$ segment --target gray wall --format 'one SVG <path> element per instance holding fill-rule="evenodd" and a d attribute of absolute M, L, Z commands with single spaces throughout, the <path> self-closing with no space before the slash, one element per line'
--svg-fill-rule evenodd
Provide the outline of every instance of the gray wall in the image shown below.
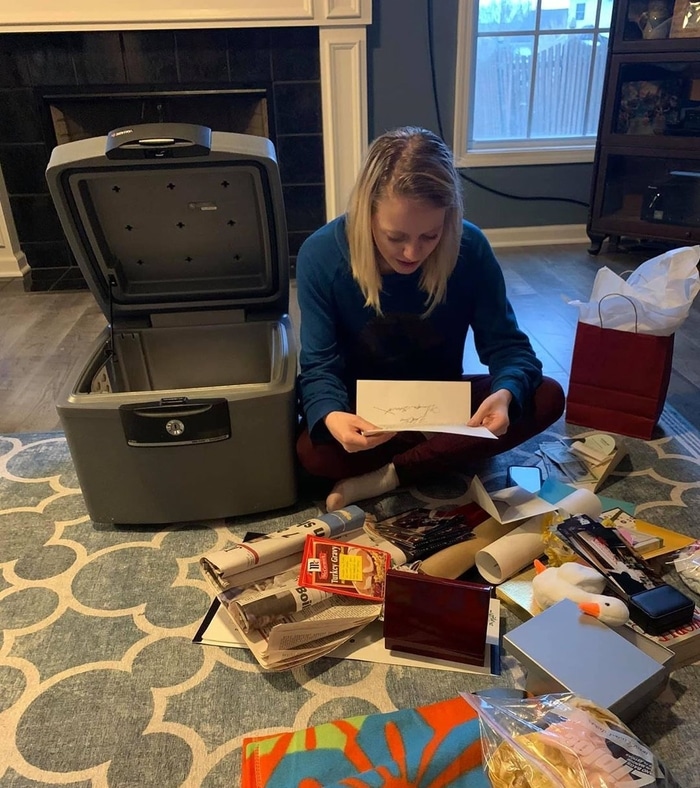
<path fill-rule="evenodd" d="M 440 117 L 444 138 L 452 145 L 457 13 L 457 0 L 433 0 L 433 27 L 435 70 L 439 112 L 434 101 L 428 40 L 428 0 L 373 0 L 373 23 L 368 30 L 369 108 L 370 137 L 374 137 L 391 128 L 402 125 L 421 125 L 440 134 Z M 565 197 L 588 202 L 592 173 L 592 164 L 568 164 L 562 165 L 469 168 L 462 171 L 466 176 L 497 190 L 521 196 Z M 464 182 L 466 217 L 483 228 L 488 228 L 587 223 L 586 207 L 561 202 L 513 200 L 494 195 L 472 184 Z"/>

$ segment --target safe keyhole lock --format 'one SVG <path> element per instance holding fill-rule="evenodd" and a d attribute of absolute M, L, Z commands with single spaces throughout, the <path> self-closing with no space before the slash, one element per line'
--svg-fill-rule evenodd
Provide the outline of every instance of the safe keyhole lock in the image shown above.
<path fill-rule="evenodd" d="M 175 436 L 179 436 L 183 434 L 185 430 L 185 426 L 183 422 L 178 419 L 172 419 L 167 422 L 165 426 L 166 430 L 170 435 Z"/>

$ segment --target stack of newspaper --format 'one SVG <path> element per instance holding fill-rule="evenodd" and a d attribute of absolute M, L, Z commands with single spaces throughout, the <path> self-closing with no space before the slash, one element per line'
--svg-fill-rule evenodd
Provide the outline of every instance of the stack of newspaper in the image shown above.
<path fill-rule="evenodd" d="M 330 652 L 349 639 L 381 614 L 382 604 L 299 586 L 302 553 L 308 534 L 371 546 L 377 543 L 362 531 L 365 518 L 364 511 L 353 505 L 345 509 L 334 511 L 250 541 L 235 543 L 223 550 L 213 551 L 200 558 L 200 569 L 215 589 L 218 598 L 230 615 L 238 631 L 262 667 L 271 670 L 285 670 L 306 663 Z"/>

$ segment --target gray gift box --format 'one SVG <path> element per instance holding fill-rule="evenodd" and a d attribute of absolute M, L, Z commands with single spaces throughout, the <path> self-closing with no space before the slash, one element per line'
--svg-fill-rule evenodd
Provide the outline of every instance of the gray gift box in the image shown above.
<path fill-rule="evenodd" d="M 610 710 L 624 721 L 629 721 L 652 699 L 662 691 L 668 678 L 673 652 L 646 638 L 631 642 L 617 630 L 580 611 L 577 604 L 569 600 L 563 600 L 504 635 L 504 649 L 516 657 L 527 670 L 527 690 L 535 695 L 568 691 Z"/>

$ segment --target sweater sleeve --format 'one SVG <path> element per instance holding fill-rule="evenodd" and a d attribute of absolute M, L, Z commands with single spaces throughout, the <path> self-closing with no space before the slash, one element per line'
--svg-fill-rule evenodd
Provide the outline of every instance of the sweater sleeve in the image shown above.
<path fill-rule="evenodd" d="M 542 364 L 536 356 L 527 335 L 520 329 L 512 307 L 507 297 L 503 273 L 490 245 L 482 232 L 472 225 L 467 225 L 468 252 L 476 265 L 478 288 L 475 298 L 472 326 L 475 346 L 481 362 L 487 366 L 492 377 L 492 391 L 507 389 L 513 396 L 510 411 L 511 420 L 516 420 L 531 401 L 535 390 L 542 382 Z"/>
<path fill-rule="evenodd" d="M 329 413 L 335 411 L 350 411 L 348 392 L 342 378 L 344 362 L 339 351 L 337 332 L 337 307 L 334 296 L 334 279 L 338 270 L 339 250 L 329 234 L 321 232 L 307 239 L 300 249 L 297 258 L 297 294 L 301 317 L 300 330 L 301 339 L 299 388 L 303 412 L 312 438 L 324 440 L 330 437 L 322 419 Z"/>

